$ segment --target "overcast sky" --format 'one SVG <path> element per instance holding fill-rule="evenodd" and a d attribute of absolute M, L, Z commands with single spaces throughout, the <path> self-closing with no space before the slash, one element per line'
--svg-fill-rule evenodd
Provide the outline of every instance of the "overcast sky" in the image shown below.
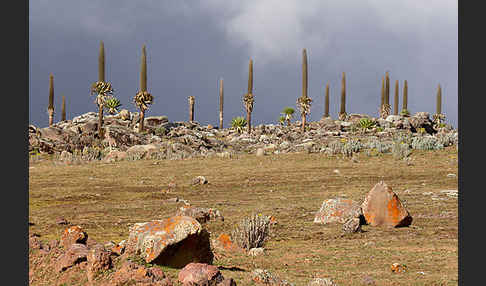
<path fill-rule="evenodd" d="M 323 116 L 325 83 L 330 83 L 330 108 L 332 117 L 336 119 L 339 108 L 341 74 L 346 72 L 347 112 L 378 115 L 382 75 L 389 70 L 391 82 L 390 98 L 393 103 L 395 81 L 399 79 L 400 107 L 404 80 L 408 81 L 409 96 L 408 107 L 411 112 L 425 111 L 435 113 L 435 99 L 438 83 L 442 88 L 442 109 L 447 121 L 457 127 L 458 101 L 458 33 L 457 0 L 411 0 L 403 1 L 363 0 L 318 1 L 314 0 L 247 0 L 243 1 L 217 0 L 194 1 L 132 0 L 75 1 L 71 0 L 38 0 L 29 2 L 29 101 L 29 122 L 42 128 L 48 125 L 47 105 L 48 101 L 49 73 L 54 74 L 55 104 L 55 122 L 61 119 L 62 94 L 66 97 L 67 119 L 98 109 L 89 93 L 90 85 L 98 79 L 98 53 L 101 40 L 105 46 L 106 81 L 112 82 L 116 96 L 127 110 L 138 111 L 131 100 L 139 89 L 141 47 L 146 44 L 148 72 L 148 90 L 154 97 L 154 102 L 145 116 L 167 115 L 170 121 L 188 120 L 188 96 L 195 96 L 195 120 L 203 124 L 219 125 L 219 78 L 224 79 L 224 125 L 228 128 L 231 118 L 245 114 L 242 98 L 247 88 L 249 58 L 253 59 L 255 104 L 252 116 L 253 124 L 276 123 L 282 109 L 287 106 L 296 108 L 296 101 L 302 91 L 302 49 L 307 48 L 309 87 L 308 96 L 314 100 L 308 120 L 317 121 Z"/>

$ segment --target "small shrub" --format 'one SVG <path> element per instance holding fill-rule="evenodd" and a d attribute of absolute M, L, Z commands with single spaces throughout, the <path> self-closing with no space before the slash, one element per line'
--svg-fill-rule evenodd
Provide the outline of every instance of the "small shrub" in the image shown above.
<path fill-rule="evenodd" d="M 400 113 L 401 116 L 410 116 L 410 112 L 406 109 L 402 109 L 402 111 Z"/>
<path fill-rule="evenodd" d="M 270 216 L 260 214 L 256 215 L 256 214 L 249 217 L 245 218 L 236 226 L 232 232 L 232 238 L 238 246 L 242 248 L 247 250 L 258 247 L 262 247 L 269 237 L 270 229 Z"/>
<path fill-rule="evenodd" d="M 244 130 L 243 129 L 247 124 L 247 122 L 245 118 L 240 116 L 232 119 L 231 124 L 232 128 L 236 129 L 237 132 L 240 133 Z"/>
<path fill-rule="evenodd" d="M 376 124 L 377 123 L 367 118 L 361 118 L 358 123 L 358 125 L 361 129 L 366 130 L 372 129 Z"/>
<path fill-rule="evenodd" d="M 155 135 L 159 136 L 163 136 L 167 134 L 167 129 L 164 127 L 158 127 L 155 131 Z"/>
<path fill-rule="evenodd" d="M 132 161 L 141 160 L 145 154 L 145 152 L 141 151 L 136 151 L 128 153 L 125 159 L 128 161 Z"/>
<path fill-rule="evenodd" d="M 352 139 L 348 141 L 342 146 L 341 153 L 347 157 L 350 157 L 354 154 L 352 153 L 357 153 L 361 150 L 363 146 L 359 140 Z"/>
<path fill-rule="evenodd" d="M 432 136 L 427 136 L 429 137 L 414 137 L 411 144 L 412 148 L 418 150 L 436 150 L 443 149 L 444 147 L 442 143 L 436 138 Z"/>
<path fill-rule="evenodd" d="M 377 152 L 382 153 L 388 153 L 390 152 L 392 148 L 392 144 L 380 141 L 376 139 L 372 139 L 374 140 L 370 140 L 365 146 L 370 149 L 375 149 Z"/>
<path fill-rule="evenodd" d="M 328 145 L 326 152 L 329 155 L 334 155 L 342 153 L 343 145 L 345 145 L 341 142 L 336 140 L 335 141 L 331 141 Z"/>
<path fill-rule="evenodd" d="M 97 160 L 101 160 L 102 156 L 102 153 L 99 147 L 86 147 L 88 146 L 84 147 L 82 152 L 81 155 L 82 160 L 88 161 Z"/>
<path fill-rule="evenodd" d="M 402 141 L 395 141 L 392 147 L 392 153 L 394 158 L 398 160 L 401 160 L 408 157 L 411 153 L 410 146 L 406 143 Z"/>
<path fill-rule="evenodd" d="M 439 141 L 444 147 L 451 146 L 458 143 L 458 139 L 457 134 L 445 133 L 447 134 L 442 134 L 437 136 L 437 138 Z"/>

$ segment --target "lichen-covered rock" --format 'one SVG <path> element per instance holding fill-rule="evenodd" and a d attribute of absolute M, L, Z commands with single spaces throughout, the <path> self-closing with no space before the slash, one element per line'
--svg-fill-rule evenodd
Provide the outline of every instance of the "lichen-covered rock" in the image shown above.
<path fill-rule="evenodd" d="M 110 256 L 111 252 L 104 249 L 103 245 L 98 244 L 91 248 L 88 253 L 87 258 L 87 273 L 88 281 L 92 281 L 100 271 L 104 271 L 109 270 L 112 266 L 112 261 Z"/>
<path fill-rule="evenodd" d="M 80 226 L 76 225 L 65 229 L 60 239 L 60 244 L 65 248 L 63 249 L 68 249 L 71 245 L 75 243 L 86 244 L 87 238 L 88 240 L 88 235 Z"/>
<path fill-rule="evenodd" d="M 210 248 L 209 233 L 204 229 L 198 221 L 193 218 L 186 216 L 175 216 L 167 219 L 135 224 L 130 230 L 130 234 L 126 246 L 126 252 L 140 255 L 146 262 L 178 268 L 183 267 L 191 262 L 212 263 L 213 255 Z"/>
<path fill-rule="evenodd" d="M 326 224 L 331 223 L 345 223 L 348 219 L 353 218 L 359 218 L 362 214 L 361 207 L 357 202 L 350 199 L 337 198 L 335 199 L 329 199 L 324 201 L 320 209 L 316 214 L 314 219 L 314 223 Z"/>
<path fill-rule="evenodd" d="M 58 257 L 55 263 L 55 269 L 57 272 L 61 272 L 74 265 L 83 261 L 87 260 L 88 251 L 88 247 L 83 244 L 75 243 L 70 245 L 68 249 L 62 255 Z"/>
<path fill-rule="evenodd" d="M 225 233 L 221 233 L 214 241 L 213 239 L 213 246 L 216 248 L 222 249 L 223 250 L 228 251 L 243 250 L 237 246 L 231 239 L 229 235 Z"/>
<path fill-rule="evenodd" d="M 403 205 L 398 197 L 386 183 L 380 180 L 368 193 L 361 207 L 366 222 L 372 226 L 381 226 L 396 227 L 407 226 L 411 224 L 412 218 L 407 209 Z"/>
<path fill-rule="evenodd" d="M 221 282 L 223 282 L 224 278 L 219 269 L 215 266 L 202 263 L 189 263 L 179 272 L 178 277 L 178 281 L 184 286 L 215 286 Z"/>
<path fill-rule="evenodd" d="M 149 268 L 142 266 L 130 261 L 125 261 L 120 268 L 114 274 L 110 282 L 103 285 L 110 286 L 115 286 L 132 285 L 131 283 L 135 283 L 133 285 L 154 286 L 172 286 L 173 284 L 169 277 L 167 277 L 163 271 L 158 267 L 151 267 Z"/>

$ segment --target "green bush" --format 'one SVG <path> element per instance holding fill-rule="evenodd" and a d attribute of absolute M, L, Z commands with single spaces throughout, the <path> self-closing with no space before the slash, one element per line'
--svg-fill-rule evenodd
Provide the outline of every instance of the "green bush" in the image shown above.
<path fill-rule="evenodd" d="M 240 116 L 232 119 L 231 124 L 232 128 L 236 129 L 237 132 L 240 133 L 244 130 L 243 129 L 247 124 L 247 122 L 245 118 L 241 116 Z"/>

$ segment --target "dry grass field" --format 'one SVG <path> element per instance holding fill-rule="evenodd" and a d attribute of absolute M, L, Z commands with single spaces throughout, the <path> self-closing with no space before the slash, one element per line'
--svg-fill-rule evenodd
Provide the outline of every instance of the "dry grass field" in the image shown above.
<path fill-rule="evenodd" d="M 169 198 L 183 198 L 195 206 L 217 208 L 224 217 L 224 221 L 211 221 L 206 225 L 213 239 L 224 232 L 230 234 L 236 223 L 253 212 L 276 216 L 277 224 L 272 230 L 271 238 L 265 246 L 266 251 L 263 256 L 250 257 L 243 253 L 219 252 L 214 264 L 223 267 L 222 275 L 235 279 L 238 285 L 251 285 L 251 271 L 256 268 L 263 268 L 296 285 L 306 285 L 314 277 L 331 277 L 339 285 L 361 285 L 364 276 L 371 276 L 378 285 L 458 285 L 458 199 L 447 195 L 441 190 L 458 190 L 457 150 L 455 146 L 438 151 L 413 151 L 411 164 L 396 160 L 389 154 L 371 157 L 360 152 L 358 161 L 321 154 L 283 154 L 258 157 L 254 155 L 240 155 L 231 159 L 217 158 L 157 161 L 153 160 L 125 161 L 113 163 L 94 162 L 78 165 L 68 165 L 49 160 L 31 162 L 29 169 L 29 221 L 36 224 L 29 227 L 30 232 L 40 234 L 42 240 L 59 239 L 66 226 L 55 224 L 56 218 L 63 217 L 73 224 L 82 226 L 89 236 L 100 242 L 112 241 L 117 242 L 128 238 L 128 226 L 134 223 L 166 218 L 175 214 L 182 203 L 166 202 Z M 342 235 L 341 225 L 321 225 L 313 223 L 314 215 L 324 200 L 337 197 L 345 197 L 361 202 L 368 191 L 380 180 L 384 180 L 397 194 L 412 215 L 413 221 L 410 227 L 388 229 L 364 225 L 362 233 Z M 396 262 L 407 266 L 406 273 L 392 273 L 389 266 Z M 205 185 L 191 186 L 191 179 L 201 174 L 210 182 Z M 176 282 L 178 270 L 163 267 L 164 271 Z M 172 181 L 177 185 L 172 190 L 168 186 Z M 46 286 L 51 278 L 46 277 Z"/>

